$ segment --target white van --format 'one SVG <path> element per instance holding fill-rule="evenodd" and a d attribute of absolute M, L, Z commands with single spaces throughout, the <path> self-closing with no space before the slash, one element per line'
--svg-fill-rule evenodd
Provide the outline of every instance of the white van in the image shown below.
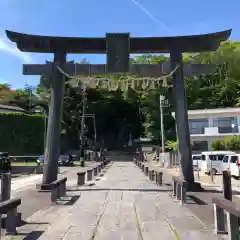
<path fill-rule="evenodd" d="M 231 172 L 231 176 L 236 179 L 240 179 L 240 154 L 227 154 L 229 155 L 225 155 L 223 159 L 223 170 L 229 170 Z"/>
<path fill-rule="evenodd" d="M 201 155 L 201 170 L 207 174 L 210 174 L 211 170 L 212 170 L 214 174 L 219 173 L 221 173 L 223 168 L 222 162 L 225 155 L 235 154 L 234 152 L 228 151 L 209 151 L 207 152 L 202 152 Z"/>

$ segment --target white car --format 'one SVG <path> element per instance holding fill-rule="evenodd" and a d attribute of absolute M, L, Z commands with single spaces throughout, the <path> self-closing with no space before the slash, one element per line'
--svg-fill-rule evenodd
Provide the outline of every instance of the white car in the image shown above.
<path fill-rule="evenodd" d="M 225 155 L 222 162 L 223 168 L 223 170 L 229 170 L 231 172 L 231 176 L 236 179 L 240 179 L 240 154 L 227 154 L 229 155 Z"/>

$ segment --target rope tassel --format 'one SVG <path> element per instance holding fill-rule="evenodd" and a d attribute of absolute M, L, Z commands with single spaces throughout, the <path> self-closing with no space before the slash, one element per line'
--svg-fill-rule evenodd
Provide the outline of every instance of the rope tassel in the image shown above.
<path fill-rule="evenodd" d="M 83 77 L 85 76 L 71 76 L 64 72 L 57 64 L 56 68 L 68 79 L 65 84 L 69 83 L 76 84 L 77 81 L 77 86 L 82 88 L 86 87 L 91 88 L 98 88 L 98 87 L 111 90 L 112 91 L 116 91 L 120 89 L 124 91 L 128 91 L 129 85 L 131 82 L 130 87 L 134 90 L 145 90 L 154 89 L 161 86 L 166 87 L 167 87 L 167 79 L 171 78 L 174 73 L 176 72 L 179 67 L 180 66 L 178 66 L 168 74 L 160 77 L 155 78 L 153 77 L 140 77 L 128 76 L 120 77 L 119 80 L 112 79 L 105 76 L 104 78 L 97 78 L 89 76 Z"/>

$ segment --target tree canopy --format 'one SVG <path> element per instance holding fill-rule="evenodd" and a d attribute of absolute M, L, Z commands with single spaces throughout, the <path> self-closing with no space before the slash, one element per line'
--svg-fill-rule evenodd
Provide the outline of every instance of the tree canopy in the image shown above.
<path fill-rule="evenodd" d="M 130 134 L 135 138 L 142 136 L 150 137 L 158 143 L 160 142 L 161 133 L 159 105 L 159 98 L 160 94 L 167 98 L 170 105 L 164 108 L 164 131 L 166 140 L 172 141 L 176 140 L 175 122 L 170 113 L 175 110 L 172 107 L 172 86 L 170 81 L 167 86 L 158 88 L 153 90 L 137 90 L 129 89 L 128 92 L 116 91 L 111 91 L 99 88 L 87 90 L 87 114 L 95 114 L 97 131 L 97 139 L 99 142 L 103 141 L 107 144 L 113 146 L 121 145 L 127 143 Z M 214 65 L 214 73 L 206 75 L 194 76 L 185 77 L 185 86 L 188 109 L 201 109 L 214 108 L 235 107 L 240 106 L 240 46 L 240 42 L 226 41 L 220 47 L 217 51 L 197 54 L 185 54 L 183 57 L 184 61 L 190 63 L 202 63 Z M 50 80 L 45 77 L 41 77 L 39 85 L 35 89 L 27 85 L 23 89 L 13 90 L 6 84 L 0 84 L 0 104 L 4 104 L 18 106 L 30 112 L 35 106 L 41 106 L 47 114 L 50 97 Z M 82 99 L 79 91 L 69 84 L 66 84 L 66 90 L 64 98 L 63 112 L 62 131 L 63 138 L 65 143 L 70 149 L 79 146 L 79 139 L 81 108 L 81 103 Z M 137 64 L 143 63 L 148 64 L 155 64 L 169 59 L 169 57 L 164 55 L 148 55 L 135 56 L 131 61 Z M 89 138 L 93 138 L 94 132 L 93 122 L 91 118 L 86 118 L 85 135 Z M 88 62 L 85 58 L 82 63 Z"/>

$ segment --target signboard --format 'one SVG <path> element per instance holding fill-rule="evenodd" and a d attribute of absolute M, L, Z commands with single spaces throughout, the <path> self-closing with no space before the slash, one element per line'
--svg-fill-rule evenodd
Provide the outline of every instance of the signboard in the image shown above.
<path fill-rule="evenodd" d="M 152 152 L 153 151 L 153 147 L 151 146 L 142 146 L 142 151 L 145 152 Z"/>

